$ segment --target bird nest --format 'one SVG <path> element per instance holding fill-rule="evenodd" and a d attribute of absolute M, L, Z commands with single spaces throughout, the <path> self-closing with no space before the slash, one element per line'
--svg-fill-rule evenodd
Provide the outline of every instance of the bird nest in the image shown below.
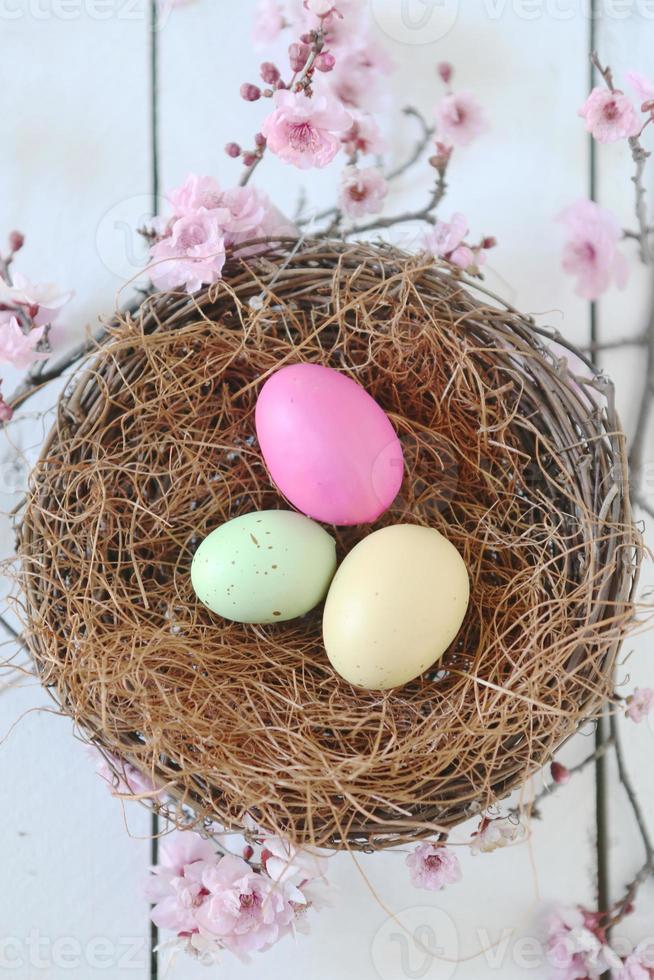
<path fill-rule="evenodd" d="M 617 651 L 633 616 L 632 596 L 640 559 L 640 542 L 630 512 L 625 447 L 609 383 L 575 352 L 552 351 L 547 331 L 444 267 L 386 246 L 307 241 L 227 264 L 224 279 L 199 294 L 155 294 L 108 326 L 108 337 L 68 384 L 35 470 L 19 536 L 29 646 L 42 681 L 83 733 L 104 752 L 119 775 L 127 761 L 165 790 L 154 804 L 186 824 L 190 816 L 236 830 L 251 818 L 264 828 L 303 843 L 375 849 L 445 831 L 500 799 L 548 761 L 557 746 L 595 713 L 608 694 Z M 282 365 L 302 361 L 329 365 L 357 380 L 387 412 L 403 444 L 406 471 L 399 497 L 373 526 L 332 528 L 340 559 L 373 528 L 405 521 L 436 527 L 458 548 L 470 572 L 471 601 L 463 627 L 437 666 L 401 688 L 381 692 L 357 690 L 334 673 L 322 646 L 320 609 L 296 620 L 265 627 L 229 622 L 209 612 L 193 594 L 189 571 L 194 552 L 206 533 L 238 514 L 287 505 L 271 482 L 255 440 L 254 405 L 263 381 Z"/>

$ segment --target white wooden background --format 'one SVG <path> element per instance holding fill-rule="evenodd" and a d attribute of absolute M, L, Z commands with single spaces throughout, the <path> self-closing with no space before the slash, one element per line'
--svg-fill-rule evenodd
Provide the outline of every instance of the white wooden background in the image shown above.
<path fill-rule="evenodd" d="M 331 860 L 332 907 L 314 916 L 311 937 L 285 941 L 247 967 L 227 954 L 222 965 L 208 971 L 184 958 L 171 964 L 152 954 L 148 910 L 141 893 L 151 854 L 149 814 L 137 804 L 123 806 L 110 798 L 66 720 L 35 710 L 49 701 L 31 681 L 4 689 L 0 701 L 0 781 L 3 791 L 0 840 L 0 977 L 90 980 L 96 977 L 189 980 L 204 976 L 373 980 L 547 977 L 549 972 L 538 949 L 540 913 L 550 902 L 594 904 L 595 783 L 591 768 L 542 806 L 545 821 L 534 824 L 529 842 L 488 856 L 472 857 L 461 848 L 464 882 L 439 894 L 416 891 L 408 882 L 402 853 L 354 859 L 344 854 Z M 28 236 L 19 267 L 34 278 L 51 278 L 76 290 L 60 343 L 72 343 L 99 314 L 111 310 L 117 292 L 143 259 L 133 230 L 151 209 L 152 188 L 149 0 L 1 0 L 0 5 L 0 236 L 17 226 Z M 589 310 L 559 269 L 561 233 L 552 219 L 563 206 L 589 192 L 589 145 L 576 111 L 587 93 L 591 20 L 583 0 L 467 0 L 369 0 L 399 70 L 391 81 L 396 105 L 412 99 L 428 115 L 439 91 L 433 65 L 444 58 L 456 64 L 459 84 L 478 93 L 493 126 L 488 135 L 456 156 L 444 215 L 459 209 L 469 215 L 473 233 L 495 233 L 500 243 L 492 257 L 488 280 L 505 296 L 583 344 L 589 340 Z M 162 189 L 177 185 L 189 170 L 216 174 L 226 185 L 236 180 L 237 166 L 222 153 L 227 139 L 248 141 L 258 115 L 237 97 L 240 82 L 255 78 L 258 61 L 248 38 L 255 0 L 198 0 L 165 16 L 159 30 L 159 167 Z M 654 76 L 654 5 L 643 0 L 599 1 L 594 30 L 599 51 L 619 71 L 634 68 Z M 644 858 L 632 819 L 610 766 L 611 883 L 614 898 Z M 641 331 L 647 310 L 648 282 L 634 260 L 629 288 L 600 301 L 597 312 L 600 339 Z M 261 167 L 259 179 L 282 208 L 292 212 L 301 178 L 318 206 L 330 203 L 336 174 L 299 175 L 273 160 Z M 631 221 L 630 164 L 623 146 L 608 146 L 597 152 L 597 198 Z M 646 814 L 654 826 L 654 723 L 621 726 Z M 632 426 L 643 358 L 634 349 L 606 356 L 627 429 Z M 0 508 L 9 510 L 24 485 L 26 467 L 4 435 L 0 439 Z M 447 961 L 424 962 L 370 891 L 412 928 L 435 927 Z M 650 637 L 629 643 L 621 672 L 626 688 L 654 682 Z M 654 932 L 654 887 L 650 883 L 620 933 L 637 941 Z M 10 438 L 31 459 L 48 422 L 34 413 L 28 425 Z M 422 200 L 428 175 L 406 179 L 397 203 Z M 562 761 L 575 761 L 593 749 L 591 730 L 564 748 Z M 411 134 L 408 125 L 394 131 L 394 151 L 401 158 Z M 13 547 L 7 520 L 2 525 L 3 554 Z M 654 466 L 654 433 L 650 432 L 646 460 Z"/>

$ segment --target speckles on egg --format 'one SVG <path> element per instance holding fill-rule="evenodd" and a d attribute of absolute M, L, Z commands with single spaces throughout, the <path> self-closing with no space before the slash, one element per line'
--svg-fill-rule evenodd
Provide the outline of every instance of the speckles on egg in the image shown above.
<path fill-rule="evenodd" d="M 237 517 L 211 532 L 198 548 L 192 563 L 191 576 L 196 594 L 211 610 L 229 619 L 250 623 L 269 623 L 285 621 L 305 614 L 324 598 L 336 567 L 335 541 L 327 532 L 313 521 L 295 512 L 279 510 L 254 512 Z"/>

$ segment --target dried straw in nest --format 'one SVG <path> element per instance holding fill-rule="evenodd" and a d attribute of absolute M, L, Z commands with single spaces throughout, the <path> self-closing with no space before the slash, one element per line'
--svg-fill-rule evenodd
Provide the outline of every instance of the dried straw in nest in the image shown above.
<path fill-rule="evenodd" d="M 115 753 L 167 787 L 177 820 L 212 818 L 230 829 L 242 826 L 247 815 L 296 841 L 361 848 L 381 847 L 441 832 L 496 801 L 534 772 L 607 696 L 616 653 L 633 614 L 632 598 L 640 557 L 640 539 L 631 521 L 624 444 L 608 383 L 584 368 L 587 380 L 572 377 L 530 319 L 472 292 L 446 270 L 387 247 L 311 241 L 228 266 L 226 279 L 197 296 L 156 294 L 111 327 L 109 338 L 67 387 L 35 472 L 20 534 L 29 644 L 43 683 L 88 737 L 107 753 Z M 253 411 L 258 390 L 268 374 L 291 361 L 320 362 L 350 374 L 387 410 L 405 446 L 406 473 L 399 499 L 375 526 L 408 521 L 439 527 L 464 555 L 473 582 L 470 609 L 459 636 L 436 668 L 401 688 L 381 694 L 354 689 L 333 673 L 322 646 L 320 609 L 297 621 L 262 627 L 231 623 L 214 616 L 194 598 L 188 574 L 192 556 L 202 536 L 231 517 L 253 509 L 286 506 L 267 475 L 255 441 Z M 341 558 L 371 527 L 335 529 Z"/>

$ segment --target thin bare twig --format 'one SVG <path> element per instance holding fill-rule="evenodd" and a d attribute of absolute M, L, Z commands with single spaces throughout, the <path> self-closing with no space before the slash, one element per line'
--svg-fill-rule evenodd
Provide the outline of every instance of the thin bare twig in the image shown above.
<path fill-rule="evenodd" d="M 3 615 L 0 615 L 0 626 L 17 642 L 22 646 L 26 646 L 25 642 L 21 634 L 17 632 L 14 628 L 6 619 Z"/>
<path fill-rule="evenodd" d="M 426 149 L 435 133 L 435 128 L 428 125 L 422 114 L 415 107 L 408 106 L 403 109 L 403 113 L 408 116 L 415 118 L 420 124 L 422 131 L 421 136 L 414 146 L 413 150 L 404 162 L 385 174 L 386 181 L 393 181 L 406 173 L 415 163 L 419 161 Z"/>
<path fill-rule="evenodd" d="M 654 875 L 654 844 L 651 837 L 634 787 L 626 767 L 617 716 L 612 715 L 610 719 L 610 727 L 618 770 L 619 779 L 625 791 L 637 825 L 645 853 L 645 861 L 637 873 L 628 885 L 622 898 L 612 907 L 610 920 L 608 924 L 609 928 L 617 924 L 630 912 L 634 899 L 639 888 L 650 876 Z"/>
<path fill-rule="evenodd" d="M 604 756 L 613 745 L 613 740 L 611 736 L 605 741 L 601 747 L 587 756 L 574 766 L 570 767 L 568 771 L 571 777 L 585 770 L 588 766 Z M 544 800 L 552 796 L 563 784 L 553 782 L 538 793 L 534 797 L 530 804 L 531 810 L 534 816 L 538 816 L 538 805 Z M 519 805 L 508 810 L 510 815 L 519 816 L 523 808 Z"/>
<path fill-rule="evenodd" d="M 647 345 L 648 337 L 646 333 L 642 333 L 633 337 L 625 337 L 609 341 L 598 342 L 586 345 L 581 348 L 585 353 L 592 354 L 612 350 L 636 346 L 638 347 Z"/>
<path fill-rule="evenodd" d="M 645 331 L 646 347 L 645 380 L 629 454 L 629 460 L 633 476 L 634 485 L 639 491 L 645 444 L 651 416 L 654 397 L 654 274 L 652 278 L 650 307 L 647 326 Z"/>

